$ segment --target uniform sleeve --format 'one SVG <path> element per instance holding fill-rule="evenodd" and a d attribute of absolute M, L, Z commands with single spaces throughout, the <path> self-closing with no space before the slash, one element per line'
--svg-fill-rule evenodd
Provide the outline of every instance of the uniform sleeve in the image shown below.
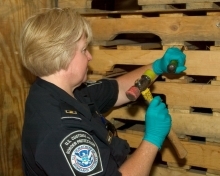
<path fill-rule="evenodd" d="M 86 88 L 91 99 L 94 102 L 101 113 L 105 113 L 106 112 L 112 108 L 116 102 L 118 97 L 118 85 L 116 80 L 113 80 L 104 79 L 97 81 L 98 82 L 88 83 Z"/>
<path fill-rule="evenodd" d="M 35 157 L 36 157 L 36 161 L 41 168 L 45 171 L 47 175 L 52 176 L 61 176 L 59 175 L 68 176 L 85 176 L 89 175 L 104 176 L 120 176 L 121 174 L 118 170 L 117 166 L 114 160 L 111 156 L 109 149 L 101 143 L 97 144 L 97 137 L 83 130 L 77 129 L 73 131 L 71 130 L 62 130 L 62 128 L 59 132 L 55 131 L 46 136 L 45 138 L 38 147 Z"/>

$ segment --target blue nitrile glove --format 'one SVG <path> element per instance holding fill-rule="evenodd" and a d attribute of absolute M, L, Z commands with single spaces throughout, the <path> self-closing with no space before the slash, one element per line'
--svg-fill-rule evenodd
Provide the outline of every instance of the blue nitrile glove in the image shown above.
<path fill-rule="evenodd" d="M 176 60 L 178 63 L 175 73 L 180 73 L 187 69 L 186 68 L 185 65 L 184 67 L 186 55 L 179 49 L 174 47 L 170 48 L 168 48 L 164 55 L 161 59 L 158 59 L 153 63 L 152 68 L 153 66 L 153 71 L 158 75 L 165 73 L 167 73 L 167 67 L 172 60 Z"/>
<path fill-rule="evenodd" d="M 164 141 L 170 130 L 171 126 L 171 117 L 165 104 L 164 104 L 159 96 L 157 96 L 153 98 L 153 99 L 150 103 L 145 115 L 145 134 L 143 140 L 145 140 L 155 145 L 160 149 Z"/>

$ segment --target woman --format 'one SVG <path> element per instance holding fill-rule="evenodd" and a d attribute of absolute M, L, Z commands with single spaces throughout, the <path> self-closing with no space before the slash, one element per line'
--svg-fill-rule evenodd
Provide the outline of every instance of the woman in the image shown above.
<path fill-rule="evenodd" d="M 146 125 L 145 134 L 140 145 L 131 156 L 127 160 L 127 156 L 130 152 L 128 143 L 118 137 L 114 128 L 102 115 L 113 107 L 130 102 L 125 93 L 146 70 L 151 70 L 155 77 L 167 71 L 167 66 L 170 61 L 174 59 L 178 60 L 177 74 L 187 69 L 184 65 L 185 60 L 185 56 L 178 48 L 172 48 L 168 50 L 162 58 L 157 60 L 152 64 L 141 67 L 114 80 L 103 79 L 96 82 L 90 83 L 86 82 L 87 78 L 88 62 L 92 60 L 92 56 L 87 49 L 88 45 L 92 39 L 92 31 L 87 21 L 74 10 L 70 9 L 51 9 L 46 12 L 37 14 L 26 21 L 21 38 L 21 49 L 23 65 L 32 73 L 38 77 L 32 86 L 26 101 L 25 112 L 25 117 L 22 135 L 22 144 L 23 166 L 25 175 L 38 175 L 42 176 L 47 175 L 113 175 L 115 176 L 120 175 L 145 176 L 149 174 L 155 157 L 170 129 L 171 125 L 171 119 L 169 113 L 164 104 L 159 97 L 155 97 L 150 104 L 145 114 Z"/>

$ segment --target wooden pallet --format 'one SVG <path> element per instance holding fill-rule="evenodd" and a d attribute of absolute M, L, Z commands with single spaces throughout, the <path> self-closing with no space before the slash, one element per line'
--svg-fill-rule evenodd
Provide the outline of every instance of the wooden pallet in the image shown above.
<path fill-rule="evenodd" d="M 143 10 L 149 9 L 153 10 L 152 9 L 158 10 L 165 9 L 196 9 L 213 8 L 218 8 L 219 6 L 219 4 L 218 4 L 220 1 L 218 0 L 208 0 L 210 1 L 204 0 L 174 0 L 176 1 L 170 0 L 138 0 L 138 5 L 140 5 L 141 6 Z"/>
<path fill-rule="evenodd" d="M 60 2 L 59 0 L 57 6 L 60 8 L 68 8 L 68 7 L 72 8 L 81 9 L 88 9 L 86 8 L 91 9 L 92 7 L 92 0 L 61 0 Z"/>
<path fill-rule="evenodd" d="M 175 164 L 171 163 L 167 164 L 154 164 L 153 168 L 152 166 L 152 172 L 151 170 L 150 176 L 185 176 L 218 176 L 220 175 L 219 171 L 215 170 L 208 169 L 195 167 L 187 166 L 180 167 Z"/>
<path fill-rule="evenodd" d="M 115 1 L 115 9 L 125 10 L 129 10 L 131 9 L 135 10 L 134 7 L 130 7 L 135 5 L 136 10 L 141 9 L 147 11 L 145 10 L 153 11 L 151 10 L 156 10 L 185 9 L 204 9 L 219 8 L 219 0 L 208 0 L 210 1 L 204 0 L 156 0 L 131 0 L 127 1 Z M 80 9 L 92 9 L 92 0 L 61 0 L 63 1 L 58 1 L 57 5 L 59 8 L 70 7 Z"/>
<path fill-rule="evenodd" d="M 165 50 L 169 47 L 175 46 L 180 48 L 184 45 L 185 49 L 187 70 L 183 74 L 177 75 L 172 75 L 168 74 L 158 78 L 154 84 L 150 87 L 153 95 L 160 95 L 168 106 L 172 119 L 172 127 L 179 137 L 181 142 L 188 152 L 187 158 L 183 159 L 178 158 L 170 142 L 166 140 L 160 153 L 161 159 L 158 163 L 156 160 L 150 176 L 168 175 L 173 176 L 201 176 L 205 175 L 214 176 L 220 175 L 220 131 L 217 124 L 220 124 L 220 105 L 216 102 L 220 102 L 220 71 L 219 67 L 220 63 L 220 14 L 218 1 L 210 0 L 207 4 L 207 1 L 195 0 L 188 1 L 180 0 L 173 1 L 171 0 L 138 0 L 138 4 L 141 6 L 142 10 L 132 11 L 108 11 L 88 9 L 88 2 L 84 1 L 87 9 L 79 10 L 81 14 L 85 16 L 90 23 L 94 34 L 94 39 L 90 49 L 93 59 L 89 64 L 89 79 L 97 80 L 101 78 L 116 77 L 141 65 L 146 65 L 163 56 Z M 147 105 L 140 97 L 136 102 L 114 109 L 105 116 L 116 125 L 118 129 L 118 133 L 120 137 L 127 140 L 132 148 L 137 148 L 142 140 L 144 129 L 144 117 Z"/>
<path fill-rule="evenodd" d="M 179 159 L 175 153 L 173 148 L 170 143 L 170 141 L 166 140 L 160 152 L 161 159 L 159 161 L 155 160 L 155 165 L 156 169 L 161 163 L 168 165 L 166 169 L 161 169 L 165 172 L 173 173 L 180 172 L 179 174 L 186 174 L 188 171 L 188 174 L 193 175 L 191 172 L 193 170 L 200 171 L 195 174 L 208 175 L 208 173 L 218 175 L 220 174 L 220 164 L 219 166 L 220 158 L 220 147 L 219 143 L 209 142 L 204 141 L 197 137 L 188 135 L 185 139 L 181 139 L 181 142 L 188 152 L 187 157 L 183 159 Z M 144 125 L 140 124 L 141 123 L 131 126 L 128 124 L 121 125 L 122 123 L 119 119 L 114 120 L 116 125 L 120 124 L 120 127 L 118 131 L 119 137 L 123 138 L 123 139 L 127 140 L 132 148 L 137 148 L 139 145 L 143 137 Z M 157 175 L 158 173 L 154 173 L 154 168 L 151 175 Z"/>
<path fill-rule="evenodd" d="M 143 65 L 151 63 L 155 60 L 162 57 L 164 53 L 164 50 L 142 50 L 137 48 L 135 49 L 121 50 L 96 47 L 91 47 L 90 49 L 93 59 L 89 64 L 90 70 L 97 74 L 104 74 L 108 71 L 112 71 L 115 65 Z M 190 75 L 213 76 L 220 76 L 219 66 L 220 64 L 220 52 L 217 50 L 207 51 L 209 50 L 188 50 L 183 52 L 186 54 L 187 61 L 186 59 L 186 64 L 187 70 L 185 71 L 185 75 Z"/>
<path fill-rule="evenodd" d="M 106 12 L 100 11 L 94 14 L 90 13 L 83 13 L 91 24 L 94 34 L 94 41 L 89 49 L 94 59 L 89 64 L 90 73 L 89 78 L 94 80 L 107 77 L 115 77 L 139 66 L 151 63 L 155 60 L 162 57 L 166 49 L 173 46 L 181 48 L 183 45 L 186 50 L 182 51 L 186 54 L 186 64 L 187 70 L 182 74 L 177 75 L 167 74 L 160 76 L 150 88 L 154 96 L 160 95 L 167 105 L 172 118 L 172 128 L 177 134 L 188 153 L 187 157 L 183 160 L 178 158 L 168 139 L 164 144 L 163 148 L 160 152 L 161 156 L 161 162 L 167 166 L 162 168 L 160 164 L 156 163 L 151 175 L 153 176 L 162 175 L 184 175 L 189 176 L 216 175 L 220 175 L 220 132 L 219 128 L 220 120 L 220 94 L 220 71 L 219 67 L 220 63 L 220 22 L 219 10 L 204 10 L 201 16 L 201 10 L 178 9 L 174 12 L 165 10 L 148 12 L 144 10 L 136 12 Z M 104 115 L 117 126 L 120 138 L 127 139 L 131 147 L 137 148 L 142 140 L 144 128 L 144 117 L 147 106 L 141 97 L 137 101 L 115 109 Z M 159 3 L 159 1 L 154 1 L 154 3 Z"/>
<path fill-rule="evenodd" d="M 204 16 L 185 16 L 181 13 L 175 14 L 164 14 L 159 17 L 158 16 L 148 17 L 148 13 L 135 15 L 130 14 L 126 15 L 121 15 L 116 18 L 103 17 L 97 18 L 87 17 L 92 27 L 94 35 L 94 40 L 96 43 L 99 42 L 110 41 L 116 38 L 120 34 L 136 33 L 137 34 L 145 34 L 149 33 L 158 36 L 161 40 L 163 44 L 168 44 L 174 42 L 178 42 L 178 43 L 190 41 L 220 41 L 220 37 L 219 22 L 220 19 L 219 12 L 211 12 Z"/>
<path fill-rule="evenodd" d="M 203 139 L 203 144 L 195 144 L 191 141 L 182 141 L 183 145 L 190 154 L 187 158 L 187 162 L 182 163 L 176 156 L 172 147 L 170 144 L 164 146 L 162 154 L 163 161 L 170 165 L 176 164 L 176 170 L 168 168 L 164 170 L 164 168 L 156 168 L 160 170 L 157 174 L 163 171 L 164 172 L 173 173 L 180 172 L 182 174 L 194 175 L 191 171 L 175 171 L 183 168 L 178 165 L 198 167 L 206 169 L 205 174 L 203 171 L 202 175 L 210 175 L 210 173 L 218 175 L 220 169 L 215 165 L 209 165 L 209 161 L 213 160 L 215 164 L 220 162 L 219 157 L 215 158 L 215 153 L 219 153 L 220 147 L 217 145 L 220 141 L 220 133 L 218 124 L 220 124 L 219 112 L 220 106 L 217 102 L 220 100 L 219 93 L 219 76 L 211 76 L 216 74 L 219 75 L 219 71 L 208 74 L 207 69 L 198 69 L 202 72 L 198 72 L 193 68 L 191 73 L 187 71 L 186 75 L 182 75 L 179 77 L 175 75 L 163 75 L 162 80 L 157 80 L 150 88 L 153 94 L 154 95 L 161 95 L 168 106 L 172 119 L 172 126 L 174 130 L 182 140 L 189 137 L 197 137 Z M 139 99 L 138 101 L 119 108 L 113 109 L 111 113 L 106 115 L 108 119 L 122 119 L 126 121 L 131 120 L 142 122 L 144 121 L 145 110 L 147 106 Z M 131 129 L 126 129 L 126 131 L 119 132 L 120 137 L 128 140 L 130 145 L 134 148 L 138 146 L 143 136 L 139 137 L 135 136 L 143 133 L 144 126 L 140 127 L 140 124 L 135 130 Z M 205 152 L 199 157 L 194 154 L 199 149 Z M 207 62 L 208 68 L 213 71 L 212 64 Z M 193 77 L 197 73 L 200 78 Z M 214 51 L 204 51 L 210 54 Z M 196 58 L 201 55 L 194 55 L 194 58 Z M 213 52 L 220 54 L 218 50 Z M 215 61 L 219 60 L 216 56 Z M 198 83 L 195 79 L 198 79 Z M 199 162 L 197 164 L 197 158 Z"/>

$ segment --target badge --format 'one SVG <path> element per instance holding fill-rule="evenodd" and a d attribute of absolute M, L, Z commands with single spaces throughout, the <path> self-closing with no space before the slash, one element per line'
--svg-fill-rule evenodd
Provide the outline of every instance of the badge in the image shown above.
<path fill-rule="evenodd" d="M 80 130 L 73 132 L 68 135 L 64 138 L 60 144 L 61 149 L 74 175 L 75 176 L 82 175 L 94 175 L 99 173 L 103 171 L 102 163 L 99 150 L 97 145 L 93 139 L 91 135 L 84 131 Z"/>

